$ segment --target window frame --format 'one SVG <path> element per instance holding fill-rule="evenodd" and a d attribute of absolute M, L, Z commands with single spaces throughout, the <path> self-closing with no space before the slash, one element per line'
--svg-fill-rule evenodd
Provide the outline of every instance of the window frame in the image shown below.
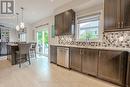
<path fill-rule="evenodd" d="M 27 34 L 28 33 L 24 32 L 19 34 L 20 36 L 20 42 L 26 42 L 27 40 Z M 25 35 L 24 40 L 26 41 L 23 41 L 23 37 L 21 36 Z"/>
<path fill-rule="evenodd" d="M 85 15 L 80 16 L 76 16 L 76 41 L 85 42 L 102 42 L 103 34 L 103 26 L 104 28 L 103 24 L 104 20 L 103 11 L 99 11 Z M 99 26 L 98 33 L 99 35 L 97 39 L 95 39 L 91 40 L 93 39 L 87 40 L 88 39 L 84 40 L 80 40 L 79 37 L 80 32 L 78 31 L 80 31 L 79 26 L 79 20 L 85 18 L 89 17 L 88 18 L 89 20 L 92 16 L 92 19 L 95 15 L 95 17 L 98 16 L 99 14 Z"/>

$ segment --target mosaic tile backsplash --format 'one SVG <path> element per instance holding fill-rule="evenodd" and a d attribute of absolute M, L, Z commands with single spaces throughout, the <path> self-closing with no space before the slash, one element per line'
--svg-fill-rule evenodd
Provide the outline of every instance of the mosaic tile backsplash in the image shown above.
<path fill-rule="evenodd" d="M 102 42 L 91 42 L 85 41 L 87 42 L 81 42 L 74 40 L 75 39 L 71 36 L 59 36 L 58 39 L 58 44 L 65 45 L 72 45 L 81 46 L 85 46 L 100 47 L 110 47 L 125 48 L 130 48 L 130 31 L 123 31 L 119 32 L 112 32 L 104 33 L 103 36 Z"/>

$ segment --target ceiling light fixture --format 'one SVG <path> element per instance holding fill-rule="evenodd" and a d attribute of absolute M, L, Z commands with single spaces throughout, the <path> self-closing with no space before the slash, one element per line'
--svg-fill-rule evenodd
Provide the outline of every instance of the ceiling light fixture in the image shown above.
<path fill-rule="evenodd" d="M 16 30 L 19 31 L 20 29 L 19 25 L 18 24 L 18 19 L 19 13 L 16 13 L 17 17 L 17 21 Z"/>
<path fill-rule="evenodd" d="M 23 13 L 24 9 L 22 6 L 21 8 L 22 20 L 20 24 L 20 28 L 23 29 L 25 28 L 25 25 L 23 21 L 24 21 L 23 15 L 24 17 L 24 11 Z"/>

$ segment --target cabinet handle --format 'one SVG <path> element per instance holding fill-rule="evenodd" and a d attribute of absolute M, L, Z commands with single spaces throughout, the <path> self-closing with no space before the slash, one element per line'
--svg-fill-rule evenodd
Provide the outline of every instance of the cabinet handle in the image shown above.
<path fill-rule="evenodd" d="M 122 20 L 121 24 L 121 28 L 124 28 L 124 22 Z"/>
<path fill-rule="evenodd" d="M 80 55 L 82 55 L 82 50 L 80 48 Z"/>
<path fill-rule="evenodd" d="M 82 52 L 83 56 L 84 54 L 84 49 Z"/>
<path fill-rule="evenodd" d="M 117 23 L 117 28 L 120 28 L 120 22 Z"/>

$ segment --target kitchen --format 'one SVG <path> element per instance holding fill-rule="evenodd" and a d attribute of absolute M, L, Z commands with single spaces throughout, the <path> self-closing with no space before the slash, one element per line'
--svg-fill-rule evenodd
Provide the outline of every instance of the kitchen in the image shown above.
<path fill-rule="evenodd" d="M 130 57 L 129 53 L 130 49 L 130 30 L 129 32 L 130 27 L 129 6 L 130 1 L 128 0 L 95 0 L 89 1 L 85 4 L 85 0 L 79 1 L 80 0 L 72 1 L 74 0 L 70 1 L 70 2 L 60 6 L 60 7 L 56 8 L 51 16 L 47 17 L 40 21 L 35 23 L 30 26 L 26 33 L 27 37 L 27 42 L 36 42 L 37 40 L 37 31 L 39 31 L 41 26 L 43 27 L 43 26 L 48 28 L 49 36 L 49 50 L 48 61 L 51 62 L 51 66 L 61 69 L 59 71 L 63 69 L 64 70 L 72 72 L 77 73 L 84 76 L 85 77 L 89 77 L 96 80 L 105 82 L 113 85 L 107 87 L 113 87 L 119 86 L 124 87 L 129 87 L 130 85 Z M 94 84 L 88 83 L 91 87 L 96 87 L 96 82 L 94 86 Z M 108 86 L 101 86 L 101 85 L 98 87 L 106 87 Z M 44 71 L 47 72 L 49 71 Z M 55 85 L 51 86 L 52 87 Z M 67 87 L 69 86 L 64 86 Z"/>

